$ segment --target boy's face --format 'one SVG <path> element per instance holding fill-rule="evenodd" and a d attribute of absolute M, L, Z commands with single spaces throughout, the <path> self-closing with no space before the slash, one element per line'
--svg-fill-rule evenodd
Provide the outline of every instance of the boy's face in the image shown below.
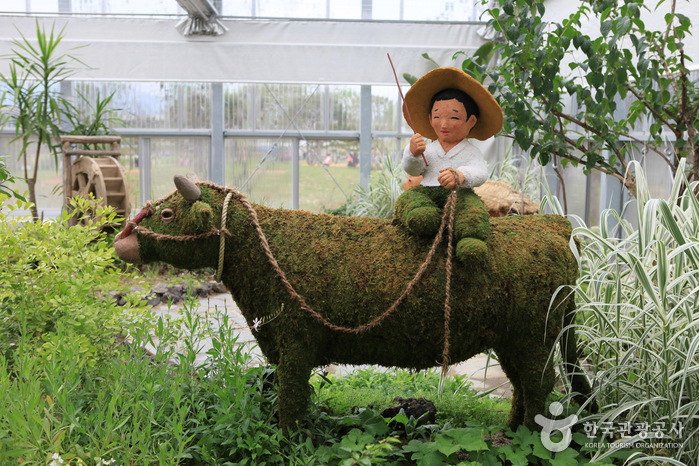
<path fill-rule="evenodd" d="M 477 118 L 473 114 L 468 118 L 463 104 L 455 99 L 448 100 L 436 101 L 433 106 L 430 116 L 430 123 L 437 135 L 440 143 L 453 146 L 459 143 L 466 138 L 477 122 Z"/>

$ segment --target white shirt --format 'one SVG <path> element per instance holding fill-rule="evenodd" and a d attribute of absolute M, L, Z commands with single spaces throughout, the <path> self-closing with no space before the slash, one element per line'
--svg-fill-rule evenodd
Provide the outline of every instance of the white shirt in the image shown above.
<path fill-rule="evenodd" d="M 410 151 L 409 146 L 405 148 L 402 160 L 402 166 L 405 172 L 412 176 L 424 176 L 421 185 L 426 186 L 440 186 L 438 179 L 440 169 L 451 167 L 460 171 L 464 174 L 465 180 L 459 188 L 474 188 L 484 184 L 488 177 L 487 165 L 480 150 L 464 139 L 446 154 L 438 140 L 427 145 L 424 154 L 428 163 L 427 167 L 422 157 L 415 157 Z"/>

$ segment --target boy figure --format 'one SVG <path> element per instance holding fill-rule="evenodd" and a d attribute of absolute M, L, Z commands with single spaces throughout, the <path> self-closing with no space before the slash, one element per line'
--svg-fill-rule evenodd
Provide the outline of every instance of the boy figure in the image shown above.
<path fill-rule="evenodd" d="M 489 214 L 480 198 L 474 193 L 473 188 L 482 185 L 488 178 L 487 167 L 480 150 L 467 141 L 467 137 L 485 140 L 501 130 L 503 122 L 503 114 L 501 108 L 487 89 L 463 71 L 453 67 L 443 67 L 431 71 L 418 80 L 405 95 L 406 106 L 410 108 L 416 133 L 404 151 L 402 166 L 410 176 L 423 176 L 421 184 L 408 190 L 400 196 L 396 203 L 395 217 L 411 231 L 420 236 L 434 236 L 439 229 L 444 206 L 451 191 L 457 191 L 454 227 L 454 238 L 456 242 L 456 256 L 465 264 L 485 264 L 488 257 L 488 248 L 484 241 L 490 234 Z M 424 143 L 423 135 L 435 141 L 428 145 Z"/>

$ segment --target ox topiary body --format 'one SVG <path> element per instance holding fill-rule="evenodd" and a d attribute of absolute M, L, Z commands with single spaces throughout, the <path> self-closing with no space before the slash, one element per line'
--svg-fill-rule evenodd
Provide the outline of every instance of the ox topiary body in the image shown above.
<path fill-rule="evenodd" d="M 449 359 L 453 363 L 463 361 L 492 347 L 514 388 L 509 427 L 523 425 L 536 429 L 535 414 L 544 414 L 545 401 L 556 379 L 549 357 L 561 329 L 570 324 L 575 304 L 568 292 L 558 293 L 551 302 L 559 287 L 574 285 L 579 270 L 569 246 L 571 226 L 563 217 L 542 215 L 491 220 L 492 233 L 487 242 L 491 257 L 487 269 L 473 269 L 455 262 L 452 275 Z M 306 414 L 310 393 L 308 381 L 313 368 L 333 363 L 348 364 L 374 364 L 419 370 L 440 365 L 445 333 L 444 317 L 446 244 L 441 244 L 421 280 L 399 307 L 378 326 L 358 335 L 332 330 L 307 313 L 290 295 L 265 255 L 251 215 L 236 194 L 228 205 L 227 232 L 222 278 L 249 325 L 284 308 L 279 317 L 260 327 L 255 335 L 263 354 L 278 368 L 280 424 L 287 428 Z M 427 256 L 433 239 L 417 238 L 402 227 L 386 220 L 336 216 L 254 206 L 271 250 L 291 284 L 308 305 L 334 325 L 355 328 L 372 321 L 386 311 L 401 294 Z M 115 239 L 118 256 L 133 262 L 163 261 L 181 268 L 218 268 L 219 236 L 205 234 L 220 227 L 226 190 L 210 183 L 198 183 L 200 194 L 192 203 L 176 192 L 156 203 L 154 213 L 143 220 L 135 235 Z M 574 335 L 571 331 L 562 348 L 568 362 L 576 364 Z M 573 389 L 589 395 L 589 384 L 582 375 L 573 377 Z"/>

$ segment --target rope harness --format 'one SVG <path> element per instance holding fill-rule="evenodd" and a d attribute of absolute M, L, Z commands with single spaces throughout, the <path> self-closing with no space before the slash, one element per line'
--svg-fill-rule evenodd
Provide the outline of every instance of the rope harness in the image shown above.
<path fill-rule="evenodd" d="M 369 330 L 377 326 L 394 312 L 400 304 L 411 292 L 413 288 L 422 277 L 432 260 L 438 245 L 442 241 L 444 229 L 448 221 L 448 241 L 446 265 L 446 293 L 444 310 L 445 320 L 445 334 L 442 361 L 443 376 L 447 374 L 449 363 L 449 341 L 450 331 L 449 326 L 451 310 L 450 303 L 450 290 L 453 255 L 453 237 L 456 197 L 456 191 L 451 192 L 446 203 L 440 226 L 426 258 L 399 298 L 382 314 L 373 320 L 356 328 L 350 328 L 336 325 L 328 321 L 320 314 L 312 309 L 295 290 L 279 265 L 272 252 L 254 207 L 243 194 L 231 188 L 224 188 L 209 182 L 200 182 L 199 185 L 204 185 L 227 193 L 223 205 L 221 228 L 197 235 L 177 236 L 160 234 L 144 227 L 138 227 L 138 223 L 144 218 L 153 214 L 156 207 L 174 195 L 176 191 L 154 204 L 149 200 L 140 213 L 129 222 L 120 237 L 124 238 L 138 228 L 138 233 L 159 240 L 187 241 L 205 238 L 215 235 L 220 235 L 219 258 L 216 280 L 220 281 L 223 269 L 223 261 L 225 249 L 225 237 L 231 234 L 226 228 L 228 204 L 234 195 L 246 208 L 250 214 L 264 252 L 270 264 L 288 292 L 299 304 L 302 309 L 328 328 L 340 332 L 358 334 Z M 253 330 L 258 331 L 261 326 L 277 318 L 284 310 L 283 305 L 280 310 L 258 319 L 254 319 Z"/>

